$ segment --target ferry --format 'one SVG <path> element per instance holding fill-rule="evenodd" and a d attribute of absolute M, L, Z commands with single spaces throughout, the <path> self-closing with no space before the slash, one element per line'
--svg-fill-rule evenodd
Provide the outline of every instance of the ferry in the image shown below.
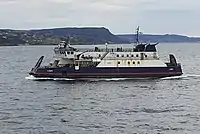
<path fill-rule="evenodd" d="M 70 44 L 70 37 L 67 42 L 63 41 L 58 44 L 54 49 L 54 61 L 48 65 L 44 66 L 41 66 L 42 63 L 45 56 L 41 56 L 35 66 L 30 70 L 29 74 L 37 78 L 63 78 L 74 79 L 101 78 L 159 78 L 175 76 L 179 76 L 183 74 L 181 64 L 177 62 L 175 57 L 173 54 L 169 54 L 169 61 L 165 62 L 160 59 L 156 46 L 159 44 L 157 43 L 153 44 L 147 43 L 140 43 L 139 38 L 139 27 L 137 27 L 136 42 L 131 48 L 124 48 L 120 47 L 114 48 L 108 48 L 107 45 L 104 49 L 97 47 L 92 48 L 94 49 L 89 49 L 83 50 L 76 48 Z"/>

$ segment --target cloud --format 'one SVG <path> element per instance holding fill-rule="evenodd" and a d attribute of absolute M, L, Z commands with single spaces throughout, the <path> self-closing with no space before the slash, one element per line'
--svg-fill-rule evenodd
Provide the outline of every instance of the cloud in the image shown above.
<path fill-rule="evenodd" d="M 95 0 L 86 0 L 82 1 L 78 0 L 42 0 L 44 1 L 36 0 L 32 1 L 20 0 L 16 0 L 15 3 L 11 3 L 7 2 L 6 8 L 2 7 L 1 10 L 0 15 L 3 16 L 4 24 L 11 25 L 11 27 L 15 27 L 18 25 L 19 28 L 39 27 L 73 26 L 96 26 L 94 25 L 101 26 L 105 26 L 110 27 L 113 23 L 123 21 L 124 16 L 126 12 L 130 12 L 127 10 L 130 10 L 128 5 L 134 3 L 130 1 L 125 3 L 120 0 L 112 0 L 108 1 L 102 0 L 103 1 Z M 15 23 L 10 21 L 14 19 Z M 1 26 L 4 25 L 0 21 Z"/>
<path fill-rule="evenodd" d="M 139 4 L 141 8 L 137 10 L 135 18 L 136 18 L 136 24 L 141 25 L 144 29 L 146 31 L 150 33 L 161 33 L 159 34 L 167 33 L 171 33 L 184 34 L 194 36 L 200 36 L 200 31 L 199 33 L 200 27 L 200 20 L 198 16 L 199 11 L 200 1 L 194 0 L 193 1 L 187 0 L 181 1 L 183 0 L 152 0 L 151 2 L 146 0 Z"/>
<path fill-rule="evenodd" d="M 0 17 L 1 15 L 0 27 L 3 28 L 27 29 L 34 28 L 62 27 L 73 26 L 104 26 L 109 28 L 112 32 L 117 33 L 133 33 L 139 24 L 145 32 L 152 33 L 152 32 L 159 33 L 173 32 L 176 33 L 184 33 L 192 35 L 195 34 L 200 34 L 200 20 L 198 16 L 200 1 L 198 0 L 154 0 L 34 0 L 30 1 L 26 0 L 0 0 Z"/>

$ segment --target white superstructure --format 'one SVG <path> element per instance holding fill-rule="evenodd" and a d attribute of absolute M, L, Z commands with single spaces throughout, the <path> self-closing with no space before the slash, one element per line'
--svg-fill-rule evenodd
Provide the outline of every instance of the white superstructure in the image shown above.
<path fill-rule="evenodd" d="M 100 49 L 97 47 L 93 48 L 95 49 L 79 50 L 68 45 L 62 44 L 58 44 L 60 45 L 54 49 L 55 54 L 55 58 L 59 59 L 58 65 L 77 64 L 85 64 L 96 63 L 96 67 L 166 67 L 167 65 L 162 61 L 160 59 L 155 47 L 156 44 L 153 45 L 149 44 L 141 44 L 134 47 L 130 49 L 131 48 L 114 48 L 110 49 L 106 48 L 104 49 Z"/>

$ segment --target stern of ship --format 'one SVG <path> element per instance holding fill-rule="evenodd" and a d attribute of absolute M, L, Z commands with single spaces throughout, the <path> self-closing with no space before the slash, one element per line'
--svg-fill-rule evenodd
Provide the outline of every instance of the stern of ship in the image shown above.
<path fill-rule="evenodd" d="M 44 58 L 44 56 L 41 56 L 34 67 L 33 67 L 29 73 L 29 75 L 35 76 L 38 69 L 41 65 L 42 62 Z"/>
<path fill-rule="evenodd" d="M 177 61 L 174 55 L 172 53 L 171 55 L 170 53 L 169 58 L 170 61 L 166 63 L 166 64 L 169 69 L 171 75 L 169 76 L 179 76 L 183 74 L 181 64 L 179 63 L 177 63 Z"/>

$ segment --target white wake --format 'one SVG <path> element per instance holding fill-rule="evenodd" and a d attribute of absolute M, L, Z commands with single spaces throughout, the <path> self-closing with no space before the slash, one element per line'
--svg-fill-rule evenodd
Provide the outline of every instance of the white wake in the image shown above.
<path fill-rule="evenodd" d="M 45 78 L 47 77 L 44 78 L 40 77 L 42 78 L 37 78 L 31 75 L 24 78 L 27 80 L 49 80 L 62 81 L 71 81 L 75 79 L 61 78 Z"/>
<path fill-rule="evenodd" d="M 99 78 L 91 79 L 93 78 L 89 79 L 88 78 L 86 79 L 77 79 L 80 80 L 95 81 L 120 81 L 131 80 L 135 80 L 135 79 L 139 80 L 143 80 L 146 78 L 103 78 L 97 79 Z M 161 78 L 161 80 L 168 80 L 181 79 L 185 79 L 185 80 L 193 78 L 200 78 L 200 75 L 196 74 L 185 74 L 180 76 L 176 76 Z M 62 78 L 45 78 L 47 77 L 43 78 L 37 78 L 31 75 L 24 78 L 27 80 L 47 80 L 62 81 L 73 81 L 76 79 Z"/>
<path fill-rule="evenodd" d="M 200 75 L 196 74 L 184 74 L 180 76 L 175 76 L 162 78 L 160 79 L 165 80 L 178 79 L 185 79 L 196 78 L 200 78 Z"/>

